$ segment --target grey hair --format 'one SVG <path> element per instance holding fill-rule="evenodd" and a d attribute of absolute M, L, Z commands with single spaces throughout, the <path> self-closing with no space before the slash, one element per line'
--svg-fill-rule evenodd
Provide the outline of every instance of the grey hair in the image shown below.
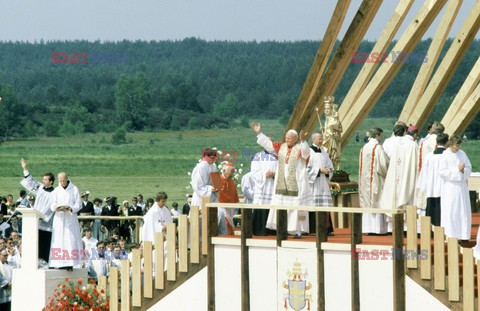
<path fill-rule="evenodd" d="M 224 165 L 223 165 L 221 170 L 223 171 L 221 172 L 225 172 L 231 169 L 232 173 L 233 172 L 235 171 L 235 167 L 234 166 Z"/>
<path fill-rule="evenodd" d="M 320 132 L 316 132 L 311 136 L 313 140 L 314 138 L 315 140 L 315 136 L 316 137 L 319 135 L 323 137 L 323 134 Z"/>
<path fill-rule="evenodd" d="M 297 137 L 299 136 L 297 131 L 293 130 L 295 129 L 291 129 L 287 131 L 287 135 L 288 133 L 292 134 Z"/>

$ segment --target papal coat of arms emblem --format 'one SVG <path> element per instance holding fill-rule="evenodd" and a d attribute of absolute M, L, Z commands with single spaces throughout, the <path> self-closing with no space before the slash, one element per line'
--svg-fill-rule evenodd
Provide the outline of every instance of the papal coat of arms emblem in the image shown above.
<path fill-rule="evenodd" d="M 295 311 L 306 310 L 310 310 L 310 306 L 312 298 L 312 295 L 308 292 L 312 287 L 311 283 L 307 281 L 308 274 L 305 268 L 303 273 L 302 271 L 302 267 L 296 258 L 292 271 L 288 270 L 287 273 L 288 280 L 283 282 L 283 287 L 289 291 L 284 296 L 284 306 L 285 310 L 289 310 L 288 306 Z"/>

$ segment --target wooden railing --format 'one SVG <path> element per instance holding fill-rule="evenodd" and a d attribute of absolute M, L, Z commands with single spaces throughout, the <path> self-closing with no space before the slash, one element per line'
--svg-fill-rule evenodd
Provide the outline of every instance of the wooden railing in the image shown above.
<path fill-rule="evenodd" d="M 251 220 L 252 208 L 276 210 L 277 215 L 277 231 L 276 236 L 277 246 L 281 246 L 282 242 L 287 239 L 287 210 L 298 210 L 315 212 L 316 222 L 317 269 L 318 289 L 317 296 L 318 310 L 325 310 L 325 279 L 324 254 L 320 243 L 327 241 L 327 212 L 349 213 L 350 217 L 351 231 L 351 250 L 353 255 L 356 249 L 356 245 L 362 243 L 362 213 L 383 213 L 392 215 L 393 234 L 392 247 L 396 250 L 402 250 L 404 246 L 404 218 L 405 210 L 401 209 L 393 210 L 388 210 L 357 208 L 341 208 L 335 207 L 321 208 L 309 206 L 285 206 L 217 203 L 208 203 L 208 239 L 208 273 L 207 277 L 208 289 L 208 311 L 215 311 L 215 274 L 214 247 L 211 240 L 218 234 L 217 207 L 241 209 L 242 218 L 241 241 L 241 291 L 242 311 L 250 310 L 249 272 L 248 251 L 246 240 L 252 237 L 252 225 Z M 400 259 L 393 260 L 393 310 L 405 310 L 405 265 L 402 255 Z M 359 260 L 351 260 L 351 284 L 352 310 L 360 310 L 359 264 Z"/>

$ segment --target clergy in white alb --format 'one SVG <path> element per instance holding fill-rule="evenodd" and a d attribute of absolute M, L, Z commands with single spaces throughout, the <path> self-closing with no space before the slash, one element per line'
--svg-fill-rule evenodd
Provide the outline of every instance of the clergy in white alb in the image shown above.
<path fill-rule="evenodd" d="M 333 175 L 333 164 L 327 152 L 322 147 L 323 137 L 322 133 L 317 132 L 312 135 L 312 143 L 310 152 L 310 156 L 307 167 L 308 177 L 312 195 L 313 205 L 321 207 L 330 207 L 334 205 L 330 191 L 330 186 L 329 182 Z M 315 233 L 316 227 L 316 219 L 315 212 L 309 212 L 309 221 L 310 233 Z M 330 213 L 328 213 L 327 222 L 327 235 L 333 235 L 333 227 Z"/>
<path fill-rule="evenodd" d="M 432 153 L 425 155 L 424 164 L 418 180 L 418 185 L 420 192 L 424 193 L 426 197 L 426 216 L 431 217 L 431 225 L 440 226 L 441 222 L 441 202 L 440 198 L 443 190 L 443 180 L 439 173 L 441 156 L 445 150 L 445 146 L 449 138 L 447 134 L 441 133 L 436 135 L 437 147 Z"/>
<path fill-rule="evenodd" d="M 241 184 L 242 193 L 244 196 L 244 203 L 247 204 L 252 204 L 253 202 L 254 197 L 255 183 L 252 172 L 248 172 L 242 177 Z"/>
<path fill-rule="evenodd" d="M 191 206 L 197 206 L 202 207 L 202 198 L 205 197 L 210 198 L 210 202 L 217 202 L 217 197 L 216 193 L 219 189 L 213 189 L 210 178 L 210 173 L 218 171 L 214 162 L 217 158 L 217 151 L 210 149 L 206 149 L 202 151 L 202 158 L 193 170 L 191 176 L 191 184 L 193 191 Z"/>
<path fill-rule="evenodd" d="M 393 130 L 393 136 L 388 138 L 384 141 L 382 146 L 385 153 L 387 154 L 388 158 L 392 158 L 391 157 L 395 148 L 398 144 L 399 142 L 404 136 L 407 130 L 407 128 L 404 122 L 399 121 L 394 127 Z"/>
<path fill-rule="evenodd" d="M 38 239 L 39 257 L 48 263 L 49 259 L 52 235 L 53 217 L 53 213 L 51 210 L 53 194 L 52 194 L 54 189 L 53 184 L 55 179 L 53 174 L 50 172 L 43 174 L 42 183 L 35 180 L 29 171 L 26 161 L 22 157 L 21 162 L 24 178 L 20 183 L 26 190 L 36 195 L 36 199 L 33 208 L 43 214 L 44 218 L 39 221 L 39 234 Z"/>
<path fill-rule="evenodd" d="M 265 150 L 256 153 L 253 158 L 251 164 L 251 172 L 255 184 L 253 205 L 254 204 L 266 205 L 271 204 L 274 190 L 274 178 L 278 163 L 278 158 L 275 152 L 269 152 Z M 253 234 L 261 236 L 271 235 L 273 232 L 266 227 L 269 211 L 266 209 L 257 209 L 253 209 L 252 223 Z"/>
<path fill-rule="evenodd" d="M 418 129 L 414 126 L 410 126 L 407 131 L 407 135 L 402 138 L 395 149 L 390 160 L 385 182 L 380 201 L 380 208 L 385 209 L 396 209 L 405 208 L 405 206 L 413 204 L 417 177 L 417 168 L 418 148 L 415 141 L 418 136 Z M 387 231 L 391 233 L 391 217 L 387 214 Z"/>
<path fill-rule="evenodd" d="M 312 205 L 312 195 L 308 180 L 308 176 L 306 167 L 310 154 L 310 149 L 306 141 L 307 135 L 303 130 L 300 133 L 300 138 L 296 131 L 290 129 L 285 135 L 285 143 L 276 142 L 272 142 L 266 135 L 261 132 L 260 124 L 254 124 L 251 125 L 257 136 L 257 143 L 269 152 L 275 151 L 278 155 L 278 166 L 275 175 L 274 193 L 272 201 L 272 205 L 305 206 Z M 298 238 L 303 233 L 309 233 L 308 211 L 293 210 L 288 212 L 288 218 L 287 230 L 289 234 L 295 234 Z M 267 221 L 267 228 L 276 230 L 276 213 L 271 211 Z"/>
<path fill-rule="evenodd" d="M 50 259 L 49 263 L 50 267 L 57 268 L 71 269 L 75 266 L 81 265 L 81 255 L 75 256 L 83 251 L 83 247 L 80 234 L 80 228 L 77 216 L 77 212 L 82 208 L 82 203 L 79 191 L 68 178 L 65 172 L 58 173 L 59 184 L 52 193 L 52 203 L 51 210 L 56 213 L 54 215 L 51 248 Z M 60 251 L 60 254 L 55 252 L 55 250 Z"/>
<path fill-rule="evenodd" d="M 361 148 L 359 158 L 359 172 L 358 183 L 360 207 L 365 208 L 371 208 L 380 209 L 380 200 L 389 164 L 389 160 L 381 145 L 383 129 L 377 128 L 373 128 L 369 130 L 371 138 L 368 143 Z M 387 224 L 385 214 L 379 213 L 364 213 L 362 217 L 362 233 L 384 234 L 387 233 Z"/>
<path fill-rule="evenodd" d="M 158 232 L 166 233 L 166 225 L 173 222 L 170 211 L 168 209 L 165 205 L 168 198 L 167 194 L 164 192 L 159 192 L 156 196 L 156 201 L 154 204 L 144 216 L 144 224 L 142 228 L 142 241 L 151 241 L 153 244 L 155 240 L 155 234 Z"/>
<path fill-rule="evenodd" d="M 445 228 L 445 236 L 457 238 L 460 240 L 469 240 L 471 233 L 471 207 L 468 188 L 467 181 L 471 173 L 471 164 L 467 156 L 464 151 L 460 150 L 460 146 L 462 142 L 461 137 L 457 135 L 452 135 L 449 140 L 449 147 L 443 153 L 440 160 L 440 167 L 439 171 L 444 183 L 443 188 L 447 191 L 442 191 L 441 198 L 441 226 Z"/>

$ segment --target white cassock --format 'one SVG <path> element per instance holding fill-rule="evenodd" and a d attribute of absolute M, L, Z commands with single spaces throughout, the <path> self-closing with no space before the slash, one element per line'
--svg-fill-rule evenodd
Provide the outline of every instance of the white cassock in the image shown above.
<path fill-rule="evenodd" d="M 249 172 L 242 177 L 241 186 L 242 192 L 244 196 L 244 203 L 247 204 L 253 204 L 255 185 L 255 181 L 253 177 L 253 173 Z"/>
<path fill-rule="evenodd" d="M 261 133 L 257 137 L 257 143 L 267 151 L 272 152 L 278 149 L 279 162 L 284 158 L 284 163 L 278 163 L 274 184 L 274 192 L 272 201 L 272 205 L 305 206 L 312 205 L 312 194 L 310 190 L 306 165 L 310 155 L 310 148 L 306 142 L 302 142 L 292 147 L 292 150 L 288 161 L 296 161 L 295 174 L 296 186 L 298 190 L 296 195 L 279 194 L 279 184 L 280 172 L 283 166 L 284 181 L 288 184 L 289 176 L 289 166 L 286 162 L 287 158 L 287 148 L 286 144 L 275 143 L 276 149 L 273 143 L 265 134 Z M 309 233 L 308 211 L 301 211 L 295 210 L 288 212 L 288 222 L 287 229 L 288 233 L 292 234 Z M 267 224 L 267 228 L 276 230 L 276 213 L 271 210 L 268 217 Z"/>
<path fill-rule="evenodd" d="M 74 250 L 79 253 L 83 248 L 80 232 L 80 228 L 77 216 L 77 212 L 82 208 L 82 203 L 78 188 L 69 180 L 67 187 L 57 186 L 52 193 L 52 204 L 51 209 L 54 213 L 53 228 L 51 246 L 52 251 L 50 254 L 49 266 L 54 268 L 68 266 L 73 266 L 81 264 L 81 255 L 75 256 Z M 58 206 L 69 206 L 72 210 L 72 212 L 56 211 Z M 55 258 L 52 260 L 53 249 L 60 249 L 60 255 L 61 259 Z"/>
<path fill-rule="evenodd" d="M 11 301 L 11 288 L 7 288 L 7 284 L 12 283 L 13 271 L 13 267 L 5 263 L 0 263 L 0 304 L 6 303 Z"/>
<path fill-rule="evenodd" d="M 275 172 L 277 171 L 278 159 L 272 154 L 268 152 L 263 151 L 256 153 L 252 160 L 251 165 L 251 170 L 255 185 L 254 194 L 254 199 L 253 204 L 257 204 L 266 205 L 271 203 L 274 190 L 274 178 L 267 178 L 265 174 L 269 171 Z"/>
<path fill-rule="evenodd" d="M 389 160 L 387 155 L 376 139 L 372 138 L 360 151 L 359 160 L 359 170 L 358 185 L 359 191 L 360 207 L 365 208 L 380 208 L 380 200 L 384 186 L 389 164 Z M 387 230 L 386 215 L 379 213 L 364 213 L 362 217 L 362 233 L 386 234 Z"/>
<path fill-rule="evenodd" d="M 154 204 L 145 215 L 143 219 L 144 220 L 144 224 L 142 228 L 142 237 L 143 241 L 151 241 L 153 244 L 155 240 L 155 234 L 158 232 L 162 232 L 163 226 L 173 222 L 170 211 L 164 206 L 160 208 L 156 202 Z"/>
<path fill-rule="evenodd" d="M 206 197 L 210 198 L 210 202 L 217 202 L 218 200 L 216 194 L 212 192 L 213 188 L 211 185 L 210 176 L 210 172 L 217 172 L 216 164 L 209 164 L 205 161 L 200 161 L 192 171 L 192 176 L 191 185 L 194 192 L 192 198 L 191 206 L 199 206 L 201 209 L 202 203 L 202 198 Z"/>
<path fill-rule="evenodd" d="M 310 190 L 313 195 L 312 202 L 314 206 L 319 206 L 328 207 L 333 206 L 332 197 L 331 197 L 329 181 L 333 175 L 333 164 L 326 151 L 324 151 L 317 153 L 311 148 L 309 162 L 307 166 L 307 170 L 308 174 Z M 329 168 L 332 173 L 328 177 L 324 174 L 319 174 L 321 168 L 325 168 L 323 167 Z"/>
<path fill-rule="evenodd" d="M 436 141 L 437 135 L 435 134 L 430 134 L 419 144 L 418 161 L 417 168 L 418 166 L 418 178 L 417 183 L 414 203 L 417 207 L 418 214 L 425 216 L 426 202 L 427 197 L 425 192 L 420 188 L 420 185 L 426 177 L 423 169 L 425 165 L 426 161 L 428 157 L 435 149 L 437 145 Z"/>
<path fill-rule="evenodd" d="M 5 232 L 8 228 L 12 227 L 6 222 L 8 221 L 4 221 L 0 223 L 0 232 L 1 236 L 5 237 Z"/>
<path fill-rule="evenodd" d="M 401 136 L 394 136 L 388 138 L 384 141 L 382 146 L 384 151 L 388 157 L 390 159 L 396 146 L 397 146 L 399 142 L 403 137 Z"/>
<path fill-rule="evenodd" d="M 466 154 L 461 149 L 454 154 L 448 147 L 441 156 L 439 173 L 444 182 L 444 189 L 448 189 L 448 191 L 443 191 L 441 197 L 441 226 L 445 228 L 445 235 L 449 237 L 454 237 L 463 240 L 469 240 L 471 232 L 471 207 L 468 188 L 467 181 L 471 173 L 471 164 Z M 465 164 L 464 173 L 460 172 L 458 167 L 461 163 Z"/>
<path fill-rule="evenodd" d="M 385 182 L 380 201 L 380 208 L 385 209 L 398 209 L 403 208 L 407 205 L 412 205 L 414 202 L 414 198 L 417 175 L 417 166 L 418 148 L 412 136 L 406 134 L 399 142 L 392 155 L 385 180 Z M 387 216 L 388 231 L 391 232 L 391 217 Z"/>

